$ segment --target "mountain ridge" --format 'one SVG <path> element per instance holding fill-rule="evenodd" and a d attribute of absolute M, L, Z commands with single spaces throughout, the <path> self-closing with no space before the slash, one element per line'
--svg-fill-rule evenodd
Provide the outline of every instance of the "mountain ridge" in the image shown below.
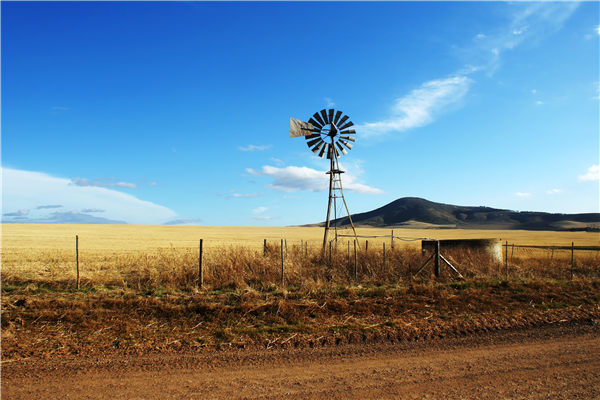
<path fill-rule="evenodd" d="M 600 213 L 587 213 L 573 214 L 551 213 L 531 211 L 518 211 L 481 206 L 461 206 L 435 202 L 416 197 L 404 197 L 393 201 L 379 208 L 369 211 L 352 215 L 352 220 L 356 226 L 384 227 L 425 228 L 499 229 L 546 230 L 600 230 Z M 348 217 L 343 217 L 331 222 L 341 226 L 349 224 Z M 324 226 L 324 222 L 310 225 Z"/>

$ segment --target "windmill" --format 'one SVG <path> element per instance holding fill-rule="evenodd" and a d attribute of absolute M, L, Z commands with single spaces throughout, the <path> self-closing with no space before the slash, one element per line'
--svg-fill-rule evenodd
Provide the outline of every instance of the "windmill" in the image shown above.
<path fill-rule="evenodd" d="M 355 138 L 356 130 L 348 129 L 354 125 L 342 111 L 331 109 L 324 109 L 314 114 L 307 122 L 290 117 L 290 137 L 305 137 L 309 149 L 323 159 L 324 155 L 330 160 L 330 167 L 328 172 L 329 178 L 329 195 L 323 243 L 324 249 L 327 244 L 331 221 L 331 210 L 333 205 L 334 214 L 333 223 L 333 240 L 338 241 L 338 228 L 337 203 L 340 199 L 344 206 L 354 236 L 356 239 L 356 231 L 343 194 L 341 175 L 344 171 L 340 170 L 338 160 L 340 153 L 344 155 L 352 148 Z"/>

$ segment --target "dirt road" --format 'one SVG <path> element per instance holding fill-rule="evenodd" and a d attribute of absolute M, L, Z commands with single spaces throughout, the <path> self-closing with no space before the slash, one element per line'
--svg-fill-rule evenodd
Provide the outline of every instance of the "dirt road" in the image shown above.
<path fill-rule="evenodd" d="M 2 370 L 2 399 L 74 398 L 96 399 L 233 398 L 309 398 L 313 399 L 350 398 L 455 398 L 488 399 L 509 398 L 600 399 L 600 327 L 593 321 L 589 324 L 559 325 L 456 339 L 441 339 L 424 342 L 393 342 L 302 348 L 215 351 L 193 354 L 163 354 L 124 357 L 113 354 L 100 358 L 68 357 L 51 360 L 32 360 L 4 363 Z"/>

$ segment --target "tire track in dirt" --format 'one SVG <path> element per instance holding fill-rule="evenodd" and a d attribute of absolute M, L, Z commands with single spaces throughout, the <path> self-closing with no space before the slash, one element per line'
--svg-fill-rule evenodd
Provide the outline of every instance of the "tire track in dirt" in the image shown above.
<path fill-rule="evenodd" d="M 483 399 L 512 398 L 600 398 L 600 330 L 597 325 L 548 326 L 513 332 L 505 332 L 459 339 L 451 339 L 399 345 L 385 344 L 332 346 L 321 348 L 232 351 L 222 351 L 196 355 L 164 354 L 125 358 L 115 354 L 100 359 L 80 357 L 12 363 L 3 366 L 2 398 L 20 399 L 45 398 L 113 398 L 117 399 L 208 398 L 381 398 L 398 397 L 410 399 L 425 398 L 460 398 Z"/>

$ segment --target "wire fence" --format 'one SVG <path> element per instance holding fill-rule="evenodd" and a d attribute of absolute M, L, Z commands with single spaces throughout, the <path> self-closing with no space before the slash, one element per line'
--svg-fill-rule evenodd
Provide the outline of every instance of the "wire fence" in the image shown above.
<path fill-rule="evenodd" d="M 425 239 L 389 235 L 362 237 L 360 243 L 356 239 L 332 241 L 325 247 L 315 241 L 263 240 L 260 251 L 256 246 L 206 246 L 206 240 L 199 239 L 197 248 L 173 248 L 113 253 L 86 250 L 76 236 L 72 252 L 62 253 L 57 252 L 43 253 L 25 259 L 14 257 L 7 265 L 4 253 L 2 275 L 3 289 L 12 285 L 38 285 L 64 288 L 89 289 L 108 287 L 134 288 L 141 291 L 168 288 L 195 290 L 202 288 L 247 287 L 262 289 L 275 287 L 372 284 L 376 285 L 409 283 L 415 280 L 446 281 L 461 279 L 577 279 L 600 278 L 600 246 L 550 245 L 530 245 L 504 242 L 502 246 L 502 260 L 498 259 L 483 251 L 464 248 L 440 248 L 438 240 L 428 239 L 438 243 L 437 251 L 424 250 L 412 245 L 402 246 L 394 245 L 394 239 L 414 242 Z M 368 241 L 382 238 L 386 241 Z"/>

